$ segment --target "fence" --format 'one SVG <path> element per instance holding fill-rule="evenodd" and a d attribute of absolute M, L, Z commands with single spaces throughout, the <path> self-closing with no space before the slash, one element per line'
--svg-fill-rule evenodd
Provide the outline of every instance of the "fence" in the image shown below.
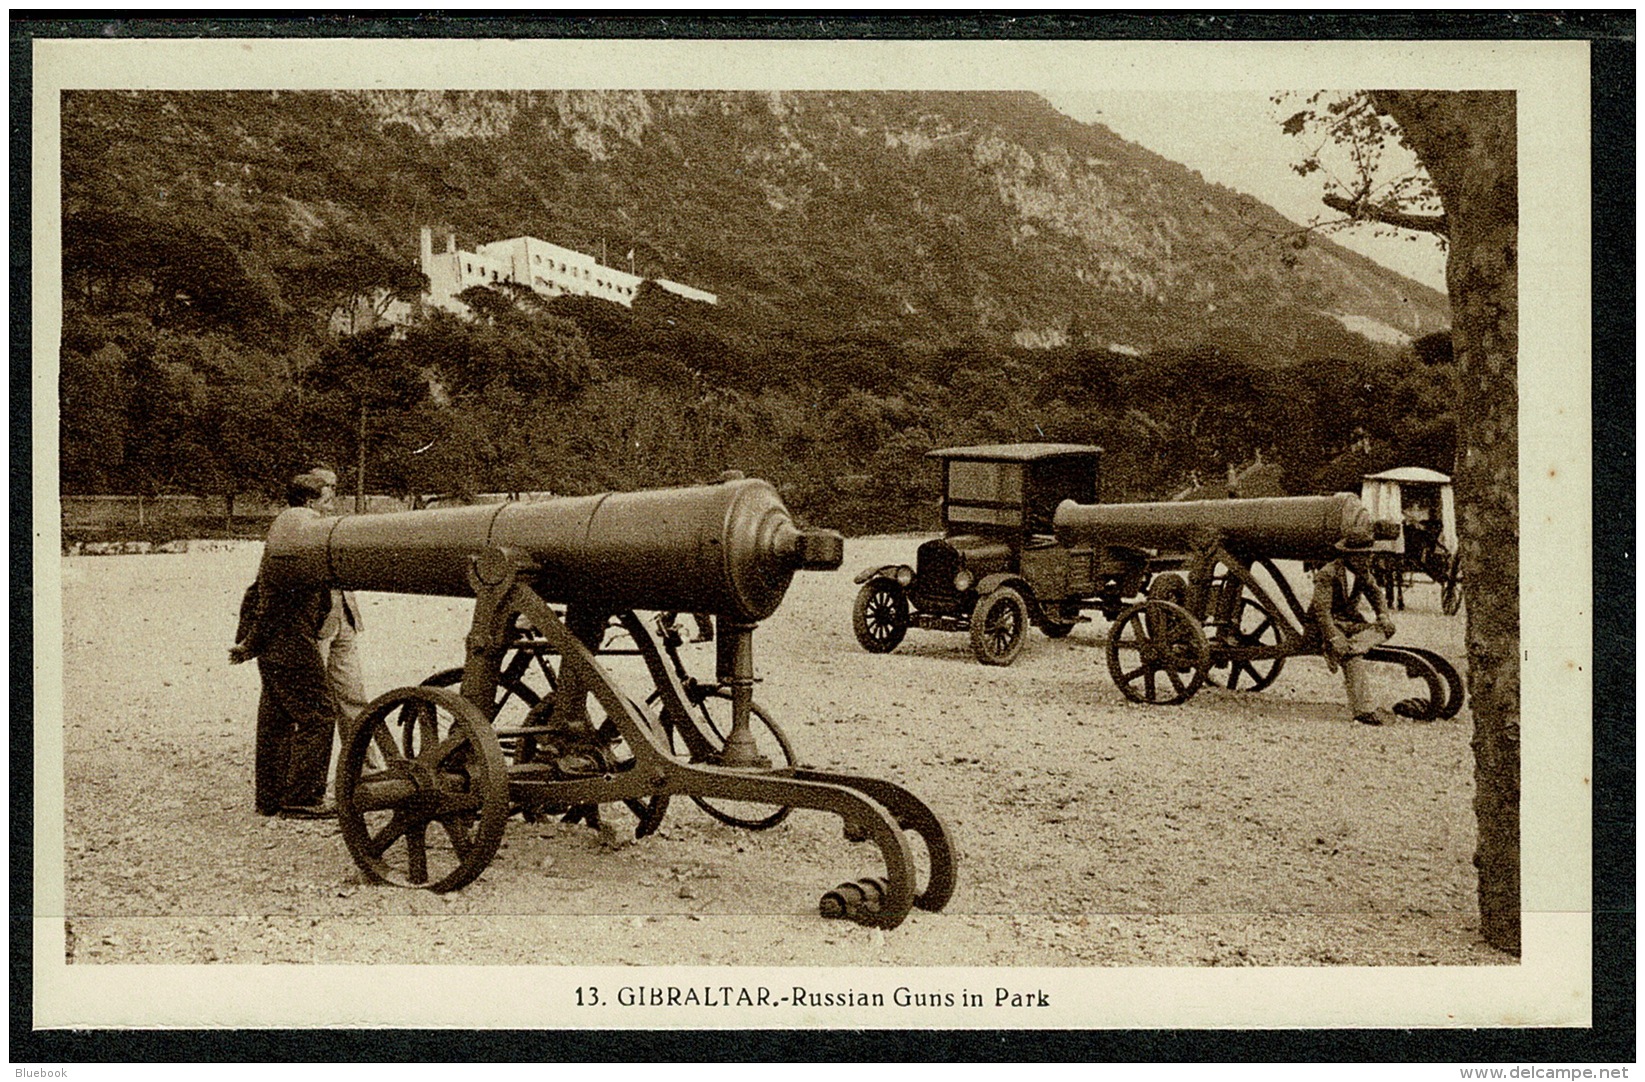
<path fill-rule="evenodd" d="M 145 496 L 109 495 L 63 495 L 61 499 L 62 523 L 65 528 L 81 528 L 138 526 L 142 527 L 200 520 L 251 519 L 270 520 L 284 508 L 284 503 L 258 495 L 234 496 L 231 507 L 228 498 L 179 495 Z M 366 496 L 366 512 L 379 512 L 411 509 L 412 500 L 381 495 Z M 353 511 L 353 497 L 338 497 L 339 510 Z"/>
<path fill-rule="evenodd" d="M 285 507 L 285 503 L 250 493 L 232 498 L 177 495 L 152 496 L 120 495 L 62 495 L 61 500 L 62 543 L 66 551 L 82 551 L 86 545 L 115 544 L 147 550 L 190 539 L 261 538 L 274 517 Z M 467 496 L 445 494 L 406 498 L 384 495 L 366 495 L 364 513 L 385 513 L 432 507 L 550 499 L 553 492 L 489 493 Z M 355 511 L 355 497 L 341 494 L 337 499 L 337 511 L 346 514 Z"/>

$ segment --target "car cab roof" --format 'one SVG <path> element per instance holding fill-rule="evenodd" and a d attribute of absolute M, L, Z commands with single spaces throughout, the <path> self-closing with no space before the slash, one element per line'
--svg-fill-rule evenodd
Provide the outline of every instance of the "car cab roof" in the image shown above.
<path fill-rule="evenodd" d="M 1059 458 L 1096 457 L 1102 455 L 1102 448 L 1093 445 L 1041 442 L 982 445 L 936 449 L 927 453 L 925 457 L 945 460 L 956 459 L 986 461 L 1025 462 Z"/>

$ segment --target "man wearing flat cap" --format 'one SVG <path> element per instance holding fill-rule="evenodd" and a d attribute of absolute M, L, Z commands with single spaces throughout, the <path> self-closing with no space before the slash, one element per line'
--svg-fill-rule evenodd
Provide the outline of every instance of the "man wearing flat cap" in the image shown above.
<path fill-rule="evenodd" d="M 328 587 L 272 586 L 262 568 L 256 581 L 244 594 L 236 640 L 228 655 L 233 665 L 256 657 L 262 684 L 255 747 L 255 802 L 258 813 L 286 818 L 327 818 L 335 815 L 335 808 L 325 800 L 333 739 L 345 719 L 357 716 L 365 701 L 353 636 L 362 627 L 353 597 Z M 336 476 L 328 470 L 316 469 L 294 476 L 287 489 L 287 506 L 270 531 L 289 515 L 310 518 L 330 513 L 334 504 Z"/>

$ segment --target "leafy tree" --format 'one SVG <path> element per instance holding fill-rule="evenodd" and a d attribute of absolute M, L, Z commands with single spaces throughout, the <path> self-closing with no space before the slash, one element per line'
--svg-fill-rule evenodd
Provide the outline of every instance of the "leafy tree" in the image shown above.
<path fill-rule="evenodd" d="M 128 463 L 142 491 L 222 495 L 227 509 L 238 493 L 275 491 L 286 475 L 296 439 L 281 362 L 268 354 L 244 348 L 222 335 L 164 334 L 157 339 L 153 353 L 133 368 L 141 373 L 147 408 L 131 411 Z"/>
<path fill-rule="evenodd" d="M 434 489 L 521 491 L 543 486 L 566 490 L 541 472 L 544 459 L 553 457 L 548 415 L 558 416 L 600 373 L 576 324 L 499 290 L 475 286 L 460 297 L 477 316 L 472 322 L 445 312 L 433 312 L 407 330 L 399 349 L 407 362 L 414 361 L 428 381 L 432 399 L 423 414 L 428 438 L 438 442 L 438 450 L 407 473 Z"/>
<path fill-rule="evenodd" d="M 1303 98 L 1302 107 L 1282 122 L 1284 133 L 1307 140 L 1310 148 L 1293 168 L 1301 176 L 1319 175 L 1323 187 L 1322 204 L 1344 216 L 1326 225 L 1365 223 L 1444 236 L 1447 230 L 1439 194 L 1429 173 L 1412 159 L 1405 131 L 1374 94 L 1317 92 Z M 1276 95 L 1276 103 L 1290 100 L 1292 95 Z"/>
<path fill-rule="evenodd" d="M 517 310 L 518 300 L 517 294 L 485 286 L 470 286 L 456 296 L 468 309 L 475 321 L 494 326 L 501 321 L 505 321 Z"/>
<path fill-rule="evenodd" d="M 227 241 L 206 215 L 179 208 L 166 217 L 93 209 L 65 217 L 63 232 L 66 293 L 95 310 L 143 310 L 155 325 L 183 330 L 232 327 L 244 334 L 274 325 L 282 316 L 285 306 L 275 281 L 255 267 L 243 251 Z"/>
<path fill-rule="evenodd" d="M 494 383 L 502 383 L 530 399 L 570 397 L 597 375 L 597 367 L 577 324 L 557 316 L 519 309 L 505 294 L 483 287 L 473 287 L 461 295 L 478 315 L 473 322 L 438 310 L 406 330 L 403 347 L 408 356 L 415 358 L 435 376 L 447 397 L 456 400 L 478 395 Z"/>
<path fill-rule="evenodd" d="M 318 229 L 303 251 L 279 272 L 287 294 L 322 327 L 338 322 L 344 334 L 355 334 L 375 328 L 393 302 L 414 303 L 428 288 L 427 278 L 415 265 L 365 229 L 344 222 Z"/>
<path fill-rule="evenodd" d="M 72 492 L 100 493 L 120 491 L 128 435 L 126 371 L 131 360 L 119 346 L 109 341 L 87 354 L 67 347 L 62 351 L 60 382 L 60 466 L 64 490 Z"/>
<path fill-rule="evenodd" d="M 363 506 L 371 437 L 394 429 L 404 422 L 409 411 L 427 394 L 428 386 L 424 369 L 402 345 L 394 340 L 392 327 L 383 326 L 353 334 L 340 335 L 322 351 L 318 362 L 303 375 L 314 390 L 340 404 L 345 417 L 353 421 L 351 437 L 343 437 L 339 442 L 352 442 L 355 453 L 357 505 Z M 375 430 L 368 422 L 374 414 L 378 417 Z"/>

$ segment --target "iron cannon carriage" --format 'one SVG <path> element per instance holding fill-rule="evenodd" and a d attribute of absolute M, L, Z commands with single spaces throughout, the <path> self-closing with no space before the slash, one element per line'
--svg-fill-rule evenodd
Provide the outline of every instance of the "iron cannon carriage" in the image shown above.
<path fill-rule="evenodd" d="M 1089 611 L 1099 611 L 1112 620 L 1129 598 L 1141 595 L 1153 568 L 1142 553 L 1080 542 L 1066 543 L 1053 534 L 1052 517 L 1062 500 L 1092 502 L 1099 498 L 1099 447 L 1078 444 L 1022 443 L 945 448 L 927 453 L 942 465 L 942 535 L 918 546 L 915 563 L 867 567 L 855 577 L 861 585 L 853 612 L 853 629 L 860 646 L 873 653 L 886 653 L 900 645 L 908 628 L 968 633 L 975 657 L 984 664 L 1009 665 L 1023 651 L 1031 625 L 1053 639 L 1067 636 Z"/>
<path fill-rule="evenodd" d="M 875 843 L 885 870 L 824 892 L 820 911 L 882 928 L 897 927 L 914 907 L 939 911 L 954 890 L 954 853 L 939 817 L 909 791 L 891 781 L 809 769 L 796 763 L 785 735 L 753 701 L 755 626 L 776 611 L 796 571 L 839 567 L 844 544 L 838 533 L 797 528 L 772 485 L 752 479 L 708 486 L 339 518 L 282 516 L 270 530 L 263 569 L 272 581 L 360 590 L 475 598 L 463 666 L 376 697 L 346 734 L 335 773 L 339 825 L 354 862 L 374 881 L 440 891 L 462 888 L 483 872 L 496 854 L 510 816 L 558 814 L 596 824 L 601 805 L 626 804 L 638 816 L 637 836 L 657 829 L 671 796 L 688 795 L 725 823 L 754 830 L 773 825 L 794 808 L 838 815 L 847 841 Z M 706 612 L 717 616 L 716 679 L 702 684 L 690 679 L 665 628 L 660 646 L 639 612 Z M 600 651 L 612 625 L 621 628 L 649 676 L 649 691 L 634 697 L 621 686 Z"/>
<path fill-rule="evenodd" d="M 1143 598 L 1116 615 L 1110 631 L 1105 654 L 1111 678 L 1126 697 L 1141 704 L 1186 703 L 1207 681 L 1232 690 L 1262 690 L 1276 680 L 1288 658 L 1324 654 L 1323 636 L 1307 607 L 1275 562 L 1285 560 L 1322 563 L 1340 554 L 1339 544 L 1375 552 L 1394 532 L 1398 524 L 1375 521 L 1351 493 L 1331 496 L 1090 505 L 1065 500 L 1055 511 L 1054 532 L 1065 545 L 1119 546 L 1144 552 L 1180 553 L 1181 570 L 1154 575 Z M 1407 676 L 1421 682 L 1423 693 L 1396 704 L 1396 712 L 1420 721 L 1454 717 L 1462 706 L 1463 684 L 1453 665 L 1440 654 L 1423 648 L 1385 644 L 1364 655 L 1370 661 L 1402 666 Z"/>

